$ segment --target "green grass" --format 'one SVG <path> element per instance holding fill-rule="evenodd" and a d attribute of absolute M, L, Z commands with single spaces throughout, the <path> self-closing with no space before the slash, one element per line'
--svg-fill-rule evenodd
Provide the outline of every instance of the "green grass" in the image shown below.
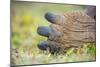
<path fill-rule="evenodd" d="M 64 12 L 77 11 L 84 11 L 84 8 L 86 7 L 80 6 L 65 5 L 55 4 L 42 4 L 36 3 L 38 4 L 31 3 L 27 3 L 18 2 L 14 3 L 14 4 L 12 8 L 13 9 L 12 16 L 12 46 L 12 65 L 19 65 L 36 64 L 40 64 L 57 63 L 69 62 L 86 61 L 91 61 L 95 60 L 95 56 L 96 50 L 95 43 L 88 43 L 84 44 L 84 46 L 75 51 L 76 50 L 71 49 L 67 50 L 65 54 L 56 54 L 52 55 L 47 51 L 42 51 L 37 48 L 37 44 L 43 41 L 47 40 L 47 38 L 45 37 L 43 37 L 37 34 L 37 27 L 40 26 L 47 26 L 51 23 L 47 23 L 49 22 L 44 18 L 44 14 L 47 12 L 64 13 Z"/>
<path fill-rule="evenodd" d="M 53 63 L 57 63 L 72 62 L 87 61 L 95 61 L 96 54 L 94 53 L 96 53 L 95 50 L 96 52 L 95 43 L 88 43 L 86 44 L 82 47 L 77 50 L 76 49 L 76 53 L 73 49 L 69 49 L 65 54 L 56 54 L 52 55 L 52 54 L 46 51 L 41 51 L 37 49 L 35 49 L 31 50 L 32 46 L 31 48 L 26 47 L 28 48 L 19 48 L 17 51 L 19 52 L 17 53 L 16 54 L 14 50 L 13 52 L 13 57 L 15 64 L 19 64 L 17 65 L 22 64 L 22 65 L 25 64 L 44 64 Z"/>

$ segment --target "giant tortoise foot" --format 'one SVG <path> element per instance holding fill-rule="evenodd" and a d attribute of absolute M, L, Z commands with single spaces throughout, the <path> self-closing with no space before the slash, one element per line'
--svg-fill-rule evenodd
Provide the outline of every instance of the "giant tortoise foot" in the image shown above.
<path fill-rule="evenodd" d="M 44 16 L 47 21 L 51 23 L 50 26 L 46 27 L 47 26 L 39 26 L 37 30 L 37 33 L 42 36 L 44 36 L 48 38 L 47 41 L 42 42 L 38 44 L 38 48 L 41 50 L 50 50 L 48 51 L 52 53 L 52 54 L 66 51 L 66 49 L 73 47 L 75 47 L 73 48 L 81 46 L 85 43 L 91 42 L 95 42 L 95 24 L 96 22 L 94 18 L 93 18 L 95 15 L 95 7 L 91 8 L 90 6 L 91 9 L 90 9 L 85 12 L 72 12 L 60 14 L 53 13 L 47 12 Z"/>

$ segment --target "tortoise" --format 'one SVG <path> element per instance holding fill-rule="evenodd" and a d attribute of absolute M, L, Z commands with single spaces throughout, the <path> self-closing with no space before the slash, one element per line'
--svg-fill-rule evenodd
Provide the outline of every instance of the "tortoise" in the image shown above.
<path fill-rule="evenodd" d="M 45 18 L 51 23 L 49 27 L 43 26 L 39 26 L 37 30 L 37 33 L 42 36 L 48 37 L 47 41 L 42 42 L 38 44 L 38 48 L 41 50 L 48 50 L 52 53 L 56 53 L 55 52 L 57 53 L 61 51 L 61 52 L 65 52 L 68 48 L 72 48 L 72 47 L 76 48 L 80 47 L 85 43 L 89 43 L 93 42 L 93 44 L 96 40 L 96 27 L 95 23 L 96 25 L 95 14 L 95 7 L 90 7 L 85 11 L 87 12 L 68 12 L 60 14 L 56 14 L 54 13 L 48 12 L 45 14 Z M 92 12 L 94 13 L 91 13 Z M 91 15 L 92 14 L 94 15 Z"/>

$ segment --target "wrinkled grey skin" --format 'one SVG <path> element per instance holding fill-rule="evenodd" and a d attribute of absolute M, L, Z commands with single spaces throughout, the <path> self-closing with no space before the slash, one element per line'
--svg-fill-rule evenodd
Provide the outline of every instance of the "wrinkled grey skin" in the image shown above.
<path fill-rule="evenodd" d="M 61 35 L 62 34 L 55 29 L 56 28 L 50 27 L 40 26 L 39 28 L 38 26 L 37 33 L 42 36 L 48 37 L 48 39 L 47 41 L 42 42 L 38 44 L 38 48 L 41 50 L 48 50 L 52 53 L 58 52 L 57 53 L 61 50 L 60 47 L 55 47 L 58 45 L 55 43 L 50 43 L 48 40 L 49 40 L 51 36 L 51 39 L 53 36 L 53 38 L 57 37 Z M 45 15 L 45 19 L 47 19 L 50 23 L 57 24 L 55 22 L 57 17 L 59 17 L 61 16 L 53 13 L 47 12 Z M 95 19 L 96 15 L 96 7 L 92 6 L 88 6 L 86 9 L 85 13 L 89 16 Z"/>

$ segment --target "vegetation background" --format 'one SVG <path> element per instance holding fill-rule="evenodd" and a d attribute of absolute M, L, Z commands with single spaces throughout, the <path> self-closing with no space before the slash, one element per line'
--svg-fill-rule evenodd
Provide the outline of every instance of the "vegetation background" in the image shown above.
<path fill-rule="evenodd" d="M 50 24 L 44 17 L 45 13 L 48 12 L 62 13 L 67 12 L 81 11 L 82 12 L 84 11 L 86 6 L 78 5 L 74 5 L 58 4 L 44 3 L 28 2 L 22 2 L 14 1 L 13 3 L 12 1 L 11 8 L 11 30 L 12 28 L 11 39 L 12 37 L 11 42 L 11 61 L 12 65 L 22 65 L 37 64 L 41 64 L 56 63 L 71 62 L 88 61 L 94 61 L 95 59 L 96 54 L 96 50 L 95 43 L 89 43 L 85 44 L 82 48 L 80 48 L 75 52 L 74 53 L 73 49 L 69 49 L 65 54 L 52 55 L 48 52 L 46 51 L 42 51 L 37 48 L 37 44 L 41 42 L 46 40 L 48 38 L 44 37 L 43 37 L 37 34 L 37 30 L 38 26 L 48 26 Z"/>

